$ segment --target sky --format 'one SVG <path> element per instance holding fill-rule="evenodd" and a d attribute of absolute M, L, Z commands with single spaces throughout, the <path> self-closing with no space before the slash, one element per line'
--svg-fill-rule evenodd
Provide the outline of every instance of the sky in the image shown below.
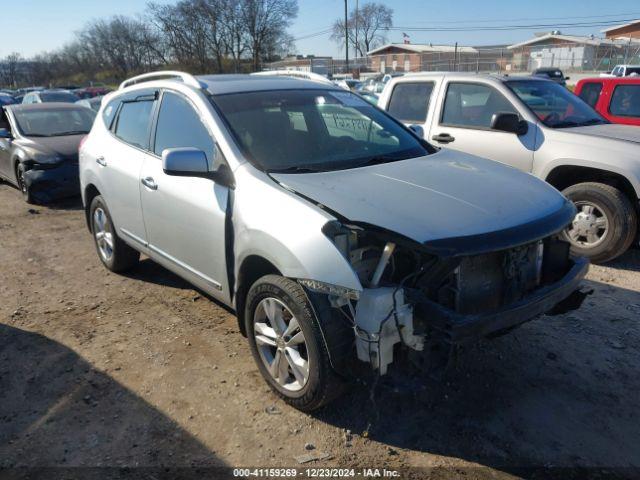
<path fill-rule="evenodd" d="M 608 4 L 598 0 L 454 0 L 376 0 L 394 9 L 394 25 L 401 27 L 446 27 L 502 24 L 513 25 L 550 24 L 560 22 L 587 22 L 633 18 L 640 18 L 640 2 L 636 0 L 617 0 Z M 15 50 L 26 57 L 56 48 L 73 39 L 73 35 L 89 21 L 117 14 L 132 15 L 144 13 L 147 0 L 0 0 L 0 59 Z M 412 43 L 479 45 L 514 43 L 531 38 L 534 32 L 553 28 L 526 30 L 437 32 L 408 32 Z M 295 39 L 327 29 L 338 18 L 344 15 L 344 0 L 299 0 L 299 14 L 289 31 Z M 340 57 L 344 55 L 344 49 L 332 42 L 328 34 L 296 41 L 297 53 Z M 598 34 L 604 27 L 561 28 L 564 34 Z M 387 36 L 390 42 L 402 42 L 402 31 L 393 31 Z M 155 0 L 159 3 L 173 3 L 177 0 Z M 355 0 L 348 0 L 350 9 L 355 6 Z M 359 0 L 360 6 L 368 0 Z"/>

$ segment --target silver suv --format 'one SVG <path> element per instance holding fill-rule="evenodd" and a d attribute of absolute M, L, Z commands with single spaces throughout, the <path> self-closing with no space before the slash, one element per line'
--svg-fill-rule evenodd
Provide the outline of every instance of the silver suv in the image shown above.
<path fill-rule="evenodd" d="M 322 82 L 281 77 L 236 75 L 195 77 L 178 72 L 159 72 L 130 79 L 104 100 L 96 122 L 80 152 L 80 179 L 87 220 L 102 263 L 113 272 L 133 268 L 142 252 L 237 312 L 240 329 L 248 338 L 256 363 L 269 385 L 289 403 L 305 411 L 319 407 L 336 396 L 359 359 L 380 375 L 403 364 L 396 355 L 401 348 L 411 351 L 433 369 L 446 364 L 452 351 L 459 345 L 508 330 L 545 312 L 578 307 L 582 298 L 577 288 L 589 265 L 583 258 L 569 258 L 569 246 L 555 237 L 573 218 L 576 208 L 552 187 L 532 176 L 500 164 L 450 150 L 438 151 L 403 125 L 354 94 Z"/>

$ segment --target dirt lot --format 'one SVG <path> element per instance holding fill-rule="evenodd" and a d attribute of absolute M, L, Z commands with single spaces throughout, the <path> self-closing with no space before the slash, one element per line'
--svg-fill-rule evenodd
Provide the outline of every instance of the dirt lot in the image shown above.
<path fill-rule="evenodd" d="M 640 468 L 640 251 L 635 250 L 608 267 L 592 267 L 586 285 L 595 291 L 580 311 L 558 317 L 543 317 L 510 334 L 467 350 L 445 384 L 424 389 L 410 381 L 381 382 L 372 396 L 368 387 L 357 388 L 329 407 L 310 416 L 293 410 L 275 397 L 261 379 L 233 315 L 172 274 L 146 259 L 126 277 L 106 272 L 97 258 L 78 200 L 51 207 L 25 205 L 16 190 L 6 185 L 0 186 L 0 466 L 161 466 L 217 465 L 238 466 L 299 466 L 294 457 L 304 454 L 308 442 L 332 458 L 307 465 L 370 467 L 440 467 L 426 472 L 433 477 L 499 478 L 520 473 L 519 467 L 632 467 Z"/>

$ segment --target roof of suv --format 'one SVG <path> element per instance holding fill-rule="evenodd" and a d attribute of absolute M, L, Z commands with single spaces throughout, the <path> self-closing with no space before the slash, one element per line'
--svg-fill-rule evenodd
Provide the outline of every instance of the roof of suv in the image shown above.
<path fill-rule="evenodd" d="M 49 102 L 47 103 L 23 104 L 14 104 L 5 106 L 5 108 L 14 111 L 22 111 L 45 110 L 65 110 L 63 109 L 72 110 L 76 110 L 80 107 L 74 103 L 62 102 Z"/>
<path fill-rule="evenodd" d="M 391 80 L 400 81 L 404 81 L 417 78 L 424 77 L 438 76 L 439 77 L 445 76 L 446 77 L 453 76 L 460 77 L 479 78 L 490 79 L 498 81 L 522 81 L 531 80 L 547 82 L 551 80 L 543 77 L 528 75 L 522 75 L 512 76 L 504 74 L 492 73 L 459 72 L 417 72 L 415 73 L 409 73 L 401 77 L 395 77 Z"/>
<path fill-rule="evenodd" d="M 225 94 L 258 91 L 294 89 L 330 89 L 341 90 L 340 87 L 305 79 L 282 76 L 230 74 L 228 75 L 220 74 L 222 75 L 209 75 L 195 77 L 200 81 L 204 83 L 211 94 Z"/>
<path fill-rule="evenodd" d="M 322 82 L 295 77 L 289 77 L 281 75 L 268 75 L 230 74 L 204 75 L 195 77 L 179 72 L 168 72 L 168 74 L 185 75 L 182 79 L 178 77 L 174 78 L 155 78 L 147 76 L 135 77 L 128 81 L 136 82 L 121 87 L 119 91 L 133 87 L 142 87 L 148 82 L 184 82 L 193 87 L 199 86 L 214 95 L 218 95 L 259 91 L 301 89 L 328 89 L 342 91 L 340 87 L 329 82 Z M 165 72 L 155 72 L 160 76 Z M 135 81 L 142 78 L 142 81 Z"/>

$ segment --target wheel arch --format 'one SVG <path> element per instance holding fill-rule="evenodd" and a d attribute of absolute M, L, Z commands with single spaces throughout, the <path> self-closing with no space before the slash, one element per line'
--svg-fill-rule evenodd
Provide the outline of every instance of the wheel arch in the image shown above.
<path fill-rule="evenodd" d="M 90 183 L 91 184 L 86 185 L 82 193 L 84 201 L 85 209 L 84 207 L 85 219 L 87 227 L 91 232 L 90 210 L 90 207 L 93 200 L 96 196 L 100 195 L 100 192 L 96 186 Z"/>
<path fill-rule="evenodd" d="M 272 274 L 282 276 L 281 271 L 270 261 L 261 255 L 251 254 L 246 257 L 239 266 L 237 277 L 237 285 L 235 297 L 235 308 L 240 332 L 246 337 L 246 331 L 244 317 L 245 303 L 247 295 L 251 286 L 260 278 L 266 275 Z"/>
<path fill-rule="evenodd" d="M 563 165 L 553 168 L 547 175 L 545 180 L 557 189 L 561 191 L 568 187 L 579 183 L 590 182 L 596 182 L 605 184 L 620 190 L 631 200 L 634 205 L 637 205 L 638 195 L 632 183 L 622 174 L 608 170 L 591 167 L 574 165 Z"/>

